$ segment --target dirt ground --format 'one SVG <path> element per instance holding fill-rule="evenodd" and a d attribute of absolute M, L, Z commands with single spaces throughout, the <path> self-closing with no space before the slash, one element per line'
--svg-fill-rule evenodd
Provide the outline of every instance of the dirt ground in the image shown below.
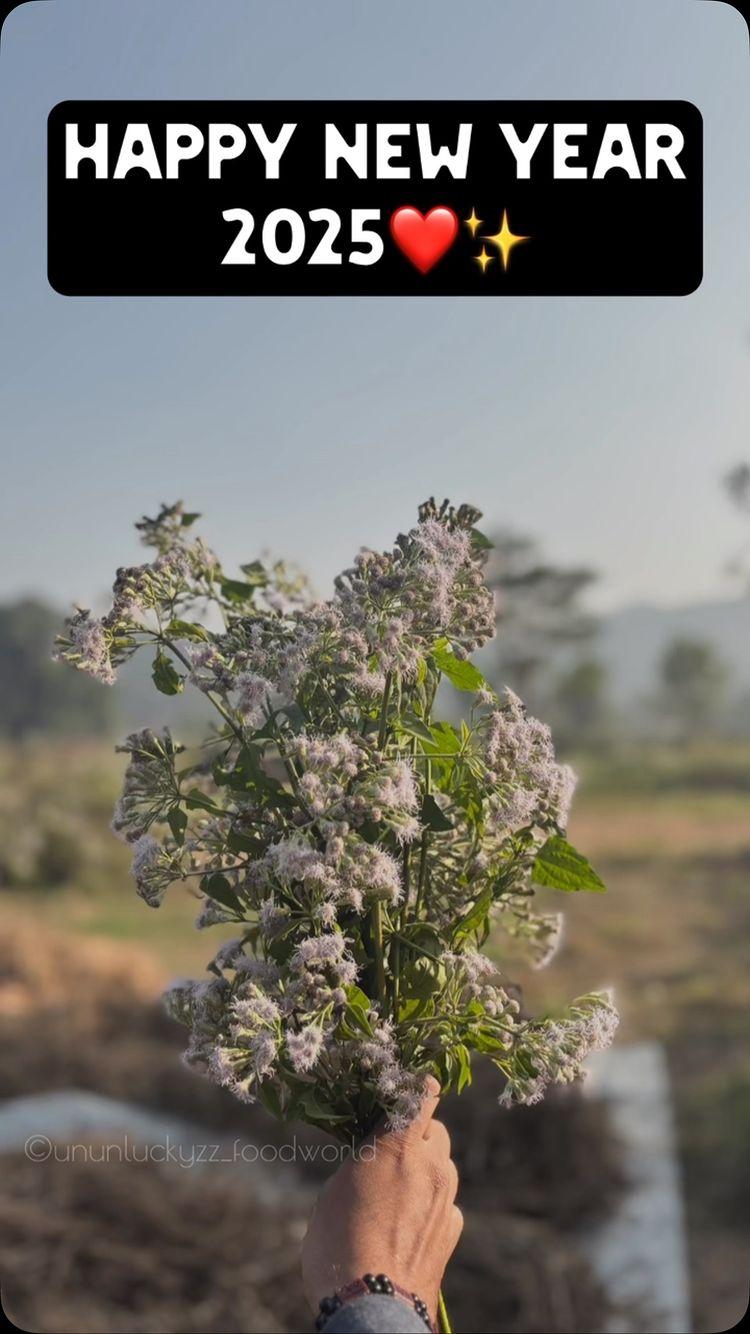
<path fill-rule="evenodd" d="M 207 1167 L 189 1170 L 147 1162 L 68 1162 L 61 1150 L 61 1161 L 31 1162 L 18 1153 L 4 1156 L 0 1199 L 0 1270 L 5 1311 L 23 1328 L 56 1334 L 130 1331 L 157 1334 L 305 1330 L 311 1325 L 299 1282 L 298 1251 L 307 1212 L 292 1198 L 273 1207 L 253 1194 L 252 1173 Z M 445 1108 L 461 1173 L 466 1230 L 446 1282 L 447 1298 L 465 1329 L 526 1334 L 531 1330 L 584 1333 L 602 1328 L 604 1299 L 572 1235 L 579 1224 L 598 1216 L 619 1188 L 615 1146 L 609 1141 L 601 1109 L 573 1097 L 503 1117 L 480 1071 L 477 1095 L 455 1099 Z M 154 1002 L 156 971 L 137 951 L 47 934 L 41 949 L 37 932 L 18 923 L 0 947 L 0 1067 L 5 1073 L 5 1096 L 69 1087 L 92 1090 L 179 1115 L 217 1133 L 248 1134 L 265 1143 L 290 1140 L 290 1131 L 237 1104 L 178 1062 L 181 1034 Z M 302 1169 L 313 1181 L 327 1171 L 318 1161 Z M 318 1138 L 298 1126 L 293 1132 L 301 1142 Z"/>

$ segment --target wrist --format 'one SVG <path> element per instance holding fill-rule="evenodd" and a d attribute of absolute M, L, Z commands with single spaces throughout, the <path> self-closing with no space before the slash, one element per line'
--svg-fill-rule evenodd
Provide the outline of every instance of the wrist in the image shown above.
<path fill-rule="evenodd" d="M 416 1293 L 410 1291 L 392 1280 L 384 1273 L 375 1274 L 365 1273 L 362 1277 L 352 1280 L 338 1289 L 331 1296 L 325 1297 L 319 1302 L 319 1310 L 315 1323 L 315 1330 L 324 1331 L 328 1320 L 343 1306 L 370 1294 L 392 1297 L 410 1307 L 419 1317 L 430 1334 L 435 1334 L 436 1328 L 425 1301 Z"/>

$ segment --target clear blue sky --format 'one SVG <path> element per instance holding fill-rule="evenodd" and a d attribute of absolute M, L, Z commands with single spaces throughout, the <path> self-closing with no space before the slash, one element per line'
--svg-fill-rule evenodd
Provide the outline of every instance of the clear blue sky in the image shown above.
<path fill-rule="evenodd" d="M 541 537 L 554 558 L 593 564 L 603 572 L 598 604 L 686 602 L 731 591 L 721 569 L 742 535 L 718 488 L 723 470 L 750 454 L 750 70 L 747 29 L 737 10 L 717 0 L 548 0 L 377 0 L 211 0 L 51 0 L 20 6 L 5 24 L 0 51 L 0 178 L 4 182 L 0 250 L 0 419 L 2 462 L 0 509 L 0 598 L 33 589 L 61 601 L 96 601 L 116 565 L 139 557 L 130 520 L 162 499 L 180 495 L 206 513 L 205 531 L 227 559 L 245 560 L 267 545 L 307 563 L 321 592 L 360 544 L 386 544 L 429 491 L 473 500 L 487 511 L 486 528 L 499 520 Z M 706 127 L 706 277 L 697 294 L 679 299 L 341 300 L 69 299 L 52 292 L 45 276 L 45 134 L 48 109 L 64 98 L 244 98 L 281 97 L 686 98 L 701 107 Z"/>

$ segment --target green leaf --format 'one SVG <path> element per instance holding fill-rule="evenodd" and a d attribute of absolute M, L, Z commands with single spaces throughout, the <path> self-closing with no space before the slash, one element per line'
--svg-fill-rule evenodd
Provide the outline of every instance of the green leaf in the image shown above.
<path fill-rule="evenodd" d="M 201 516 L 199 512 L 187 512 L 182 514 L 181 519 L 181 527 L 191 527 Z"/>
<path fill-rule="evenodd" d="M 433 740 L 432 733 L 428 725 L 414 713 L 406 712 L 400 716 L 399 722 L 402 731 L 408 734 L 430 742 Z"/>
<path fill-rule="evenodd" d="M 280 1121 L 284 1121 L 284 1114 L 278 1092 L 273 1083 L 269 1081 L 259 1081 L 257 1084 L 257 1091 L 259 1100 L 265 1109 L 276 1119 Z"/>
<path fill-rule="evenodd" d="M 212 765 L 212 776 L 217 787 L 222 787 L 227 786 L 234 790 L 245 790 L 245 784 L 244 779 L 237 775 L 235 768 L 226 768 L 220 759 L 216 759 Z"/>
<path fill-rule="evenodd" d="M 564 837 L 555 835 L 546 842 L 537 855 L 534 864 L 532 877 L 535 884 L 567 892 L 577 892 L 581 891 L 601 893 L 606 891 L 606 886 L 586 858 L 570 845 Z"/>
<path fill-rule="evenodd" d="M 234 912 L 239 914 L 240 908 L 238 899 L 226 877 L 220 872 L 214 872 L 202 878 L 201 887 L 208 896 Z"/>
<path fill-rule="evenodd" d="M 201 625 L 179 619 L 171 619 L 164 632 L 165 636 L 175 639 L 197 640 L 207 642 L 209 638 L 208 633 Z"/>
<path fill-rule="evenodd" d="M 177 672 L 169 658 L 162 650 L 158 650 L 155 657 L 152 670 L 152 678 L 157 690 L 166 695 L 172 696 L 182 692 L 184 685 L 184 680 Z"/>
<path fill-rule="evenodd" d="M 367 1017 L 365 1010 L 349 1001 L 346 1007 L 345 1012 L 345 1017 L 351 1029 L 357 1032 L 361 1032 L 372 1037 L 372 1029 Z"/>
<path fill-rule="evenodd" d="M 489 550 L 494 549 L 494 543 L 482 532 L 476 528 L 472 528 L 470 534 L 472 543 L 477 550 Z"/>
<path fill-rule="evenodd" d="M 187 814 L 182 810 L 180 806 L 175 806 L 167 813 L 167 822 L 176 841 L 180 846 L 184 841 L 184 836 L 188 821 Z"/>
<path fill-rule="evenodd" d="M 275 791 L 280 787 L 278 781 L 266 774 L 262 767 L 260 748 L 245 745 L 238 753 L 236 763 L 232 769 L 226 769 L 218 763 L 213 766 L 214 778 L 218 786 L 227 786 L 234 791 L 246 791 L 252 788 L 266 789 L 270 787 Z"/>
<path fill-rule="evenodd" d="M 446 722 L 437 722 L 430 727 L 431 739 L 431 744 L 424 743 L 421 748 L 427 754 L 434 752 L 445 754 L 458 754 L 460 747 L 460 740 L 452 725 Z"/>
<path fill-rule="evenodd" d="M 347 1000 L 349 1004 L 357 1008 L 366 1012 L 372 1008 L 372 1002 L 364 990 L 356 984 L 350 984 L 346 989 Z"/>
<path fill-rule="evenodd" d="M 476 1051 L 486 1054 L 491 1054 L 506 1050 L 505 1049 L 504 1043 L 497 1033 L 489 1029 L 479 1027 L 471 1031 L 471 1040 L 472 1046 Z"/>
<path fill-rule="evenodd" d="M 492 889 L 486 888 L 476 901 L 459 920 L 454 929 L 454 939 L 458 941 L 473 932 L 482 929 L 487 918 L 492 900 Z"/>
<path fill-rule="evenodd" d="M 435 1009 L 434 1004 L 429 997 L 427 998 L 413 997 L 415 998 L 400 1001 L 398 1017 L 398 1022 L 403 1023 L 416 1017 L 426 1017 L 432 1015 Z"/>
<path fill-rule="evenodd" d="M 316 1089 L 309 1089 L 302 1095 L 301 1102 L 305 1119 L 314 1124 L 329 1124 L 346 1122 L 348 1118 L 346 1114 L 337 1114 L 330 1103 L 322 1102 L 320 1095 L 320 1091 Z"/>
<path fill-rule="evenodd" d="M 236 853 L 241 853 L 245 852 L 257 854 L 263 849 L 263 841 L 255 836 L 243 833 L 239 830 L 235 829 L 231 829 L 227 836 L 226 845 L 229 850 Z"/>
<path fill-rule="evenodd" d="M 402 994 L 405 1000 L 417 998 L 424 1000 L 432 996 L 439 987 L 444 976 L 444 970 L 438 962 L 424 956 L 420 956 L 403 967 L 401 980 L 402 984 Z"/>
<path fill-rule="evenodd" d="M 465 1045 L 459 1044 L 454 1050 L 459 1066 L 459 1072 L 457 1082 L 457 1093 L 460 1094 L 465 1086 L 471 1083 L 472 1077 L 470 1052 Z"/>
<path fill-rule="evenodd" d="M 189 790 L 185 797 L 185 802 L 189 809 L 202 809 L 214 814 L 223 815 L 225 814 L 224 810 L 197 788 L 194 788 Z"/>
<path fill-rule="evenodd" d="M 451 682 L 459 690 L 470 692 L 475 692 L 486 685 L 485 679 L 480 671 L 470 661 L 458 658 L 446 649 L 441 648 L 432 650 L 432 658 L 438 668 Z"/>
<path fill-rule="evenodd" d="M 268 574 L 262 562 L 258 560 L 252 562 L 240 565 L 240 569 L 247 578 L 248 583 L 254 586 L 265 587 L 268 582 Z"/>
<path fill-rule="evenodd" d="M 431 794 L 426 794 L 423 801 L 421 813 L 421 822 L 433 831 L 443 832 L 453 829 L 453 823 L 447 818 L 435 799 Z"/>
<path fill-rule="evenodd" d="M 360 825 L 359 823 L 357 831 L 360 837 L 368 843 L 373 844 L 377 843 L 380 839 L 382 834 L 382 825 L 366 818 Z"/>
<path fill-rule="evenodd" d="M 525 1077 L 532 1079 L 536 1077 L 539 1072 L 537 1067 L 534 1063 L 531 1052 L 523 1048 L 517 1048 L 514 1055 L 514 1059 L 516 1066 Z"/>
<path fill-rule="evenodd" d="M 294 732 L 298 731 L 308 723 L 309 719 L 308 715 L 302 710 L 298 703 L 294 702 L 280 708 L 278 712 L 285 715 Z"/>
<path fill-rule="evenodd" d="M 224 578 L 221 582 L 220 586 L 222 594 L 228 601 L 235 603 L 242 603 L 251 601 L 254 595 L 256 584 L 242 581 Z"/>

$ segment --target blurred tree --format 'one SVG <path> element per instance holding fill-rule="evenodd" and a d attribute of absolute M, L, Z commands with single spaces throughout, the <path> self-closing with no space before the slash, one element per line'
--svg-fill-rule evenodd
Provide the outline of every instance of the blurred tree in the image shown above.
<path fill-rule="evenodd" d="M 744 739 L 750 738 L 750 691 L 744 690 L 739 692 L 735 698 L 730 701 L 727 718 L 727 729 L 731 736 Z"/>
<path fill-rule="evenodd" d="M 750 515 L 750 465 L 743 463 L 737 465 L 728 471 L 723 478 L 723 483 L 730 500 L 739 511 L 745 515 Z M 746 544 L 732 559 L 728 567 L 728 573 L 733 576 L 742 578 L 750 587 L 750 572 L 748 558 L 748 548 Z"/>
<path fill-rule="evenodd" d="M 725 666 L 710 643 L 687 638 L 677 638 L 667 646 L 660 662 L 661 706 L 667 717 L 673 720 L 683 738 L 707 732 L 717 723 L 724 705 L 727 674 Z"/>
<path fill-rule="evenodd" d="M 61 615 L 37 600 L 26 599 L 0 607 L 0 737 L 19 739 L 35 733 L 100 734 L 108 730 L 111 717 L 111 700 L 107 692 L 96 683 L 77 673 L 64 670 L 51 660 L 53 641 L 62 621 Z"/>
<path fill-rule="evenodd" d="M 571 747 L 596 745 L 607 739 L 611 728 L 611 710 L 608 697 L 608 676 L 606 666 L 592 656 L 580 660 L 558 677 L 551 702 L 555 736 L 564 746 Z"/>
<path fill-rule="evenodd" d="M 555 650 L 573 644 L 588 644 L 597 631 L 597 619 L 580 608 L 580 596 L 598 576 L 587 567 L 559 567 L 544 560 L 536 542 L 507 530 L 492 535 L 493 547 L 487 563 L 488 584 L 495 591 L 498 608 L 498 632 L 494 674 L 501 684 L 509 684 L 532 707 L 539 708 L 542 703 L 542 682 Z"/>
<path fill-rule="evenodd" d="M 736 506 L 745 512 L 750 513 L 750 465 L 743 463 L 735 466 L 725 475 L 724 484 L 730 498 Z"/>

